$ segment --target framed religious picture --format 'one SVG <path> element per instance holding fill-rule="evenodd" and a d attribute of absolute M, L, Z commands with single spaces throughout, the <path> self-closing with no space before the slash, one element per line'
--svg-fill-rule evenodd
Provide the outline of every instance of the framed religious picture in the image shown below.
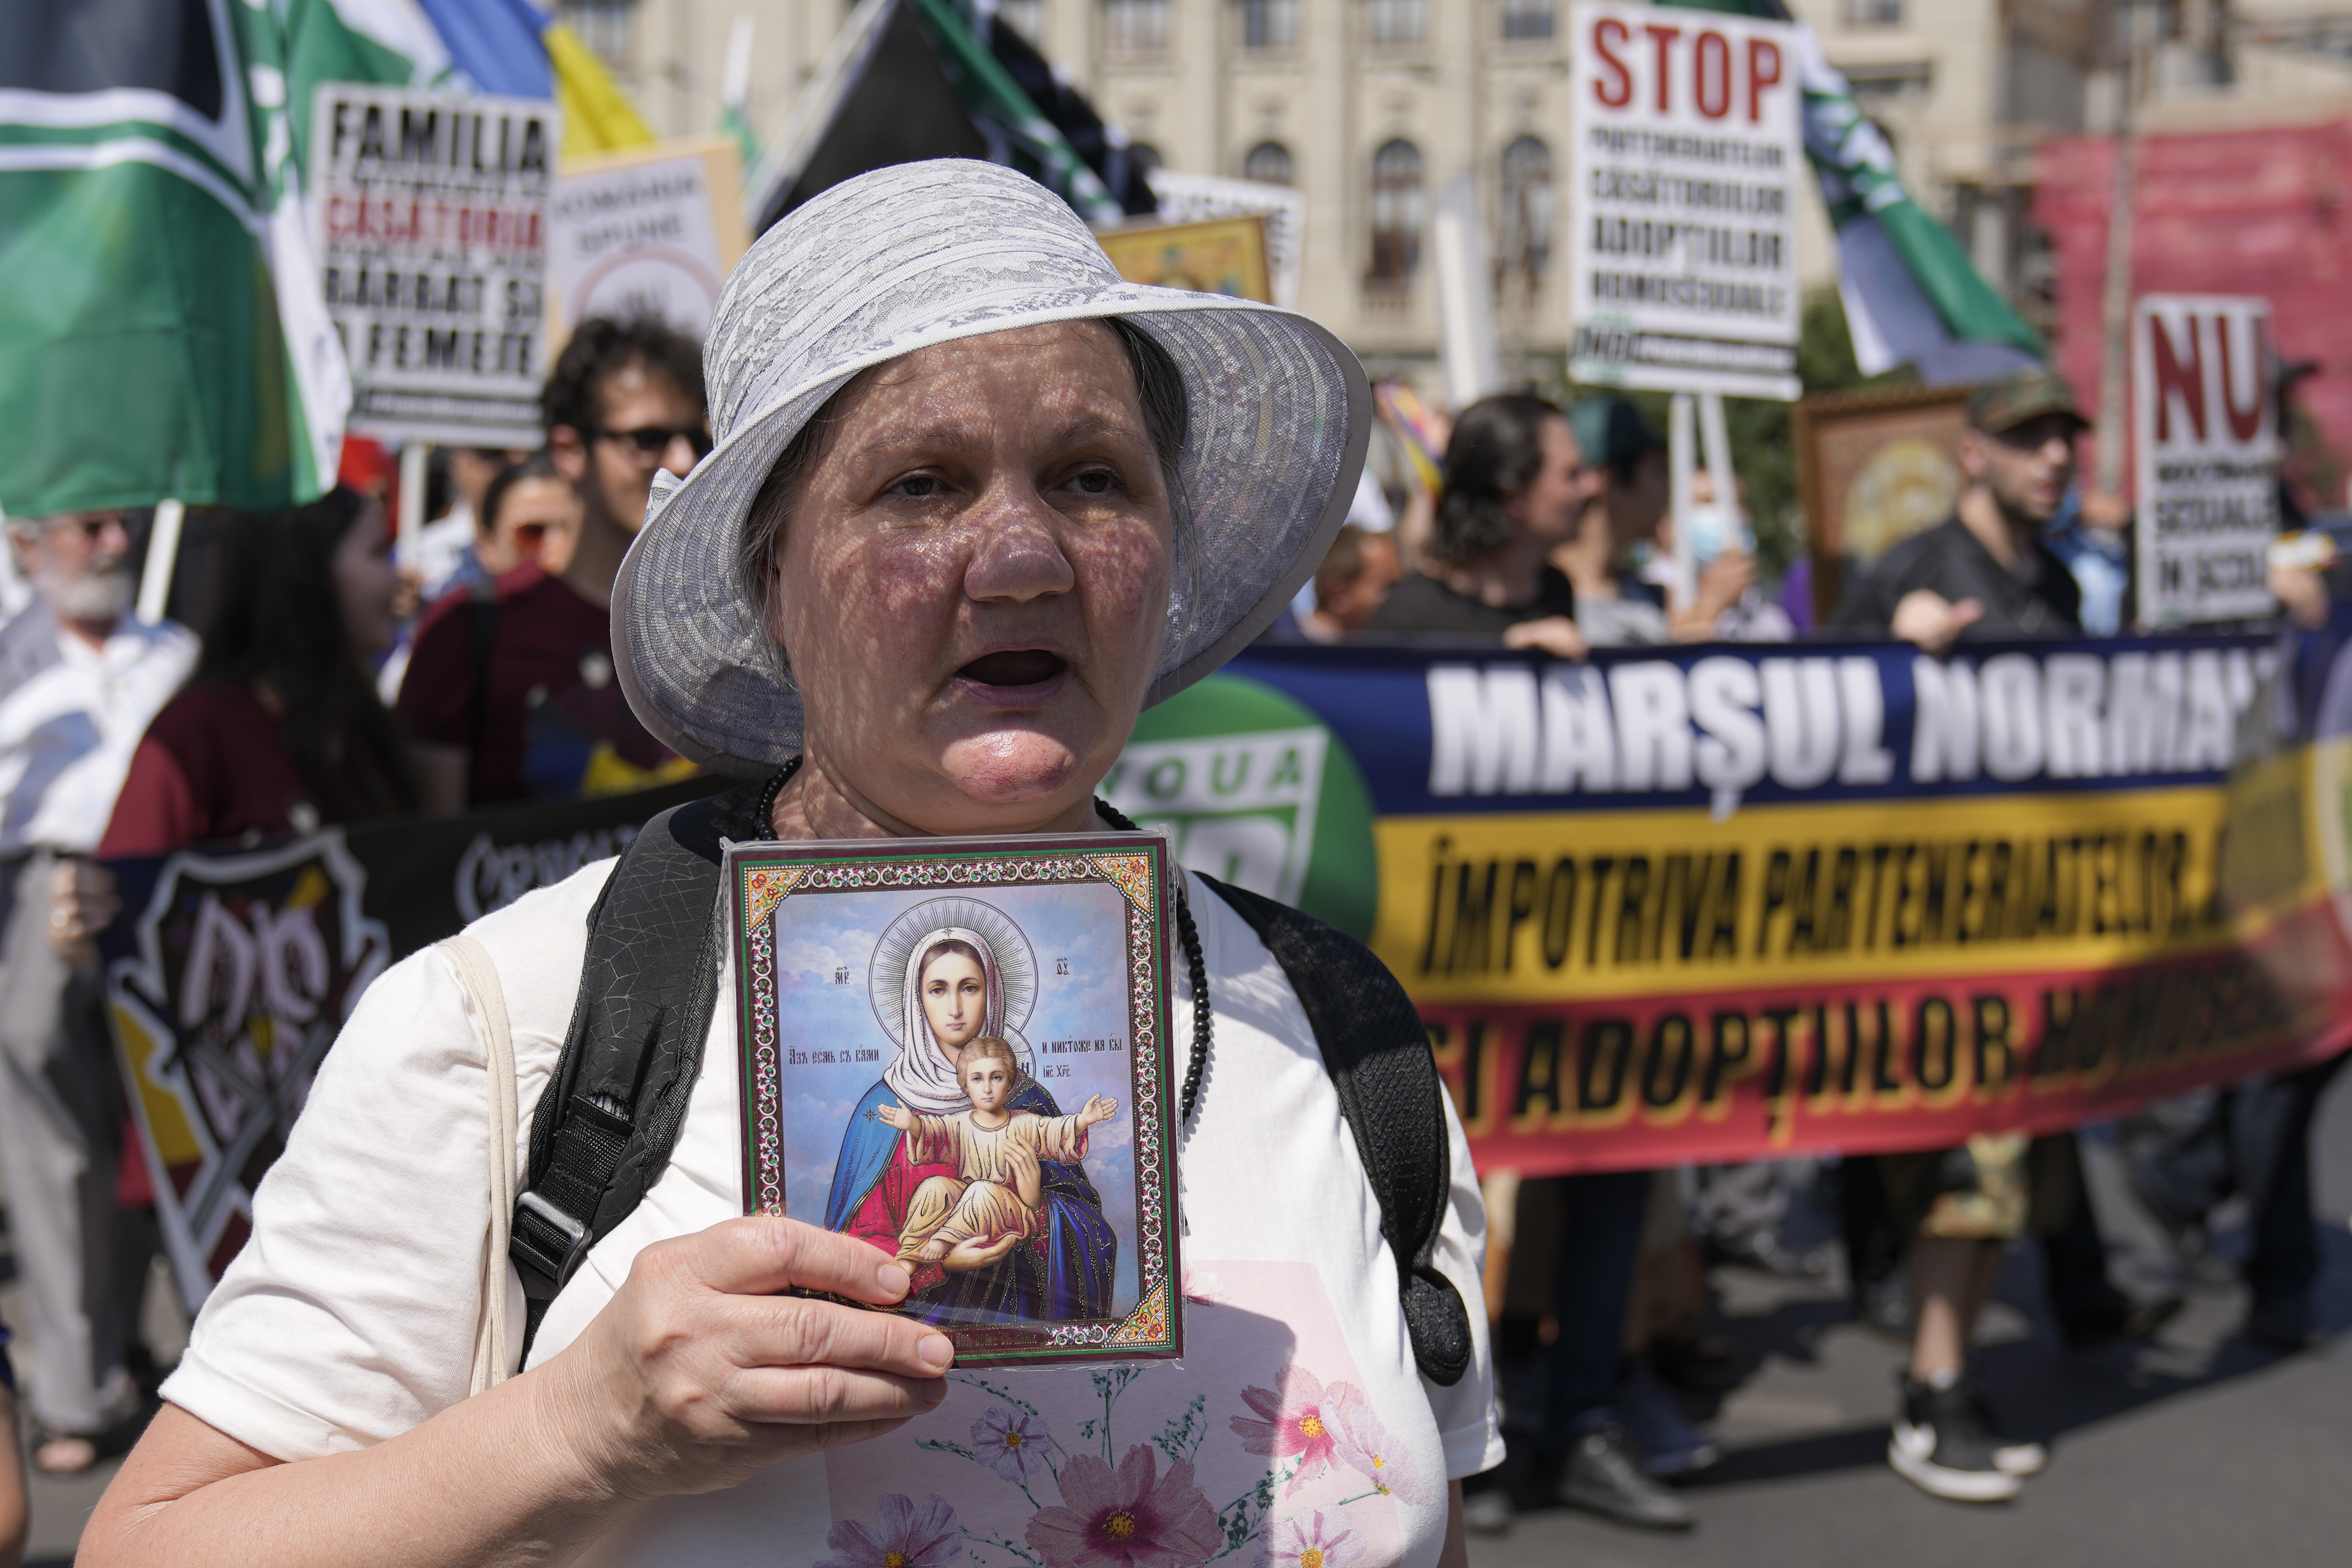
<path fill-rule="evenodd" d="M 1793 422 L 1801 502 L 1805 519 L 1817 622 L 1827 623 L 1851 577 L 1903 538 L 1934 526 L 1950 515 L 1962 485 L 1957 450 L 1970 388 L 1929 388 L 1913 385 L 1814 395 L 1795 405 Z"/>
<path fill-rule="evenodd" d="M 1250 215 L 1171 224 L 1151 224 L 1106 232 L 1097 237 L 1116 268 L 1129 281 L 1231 296 L 1272 304 L 1273 293 L 1265 217 Z"/>
<path fill-rule="evenodd" d="M 1175 1359 L 1182 1351 L 1167 847 L 1157 835 L 1106 834 L 957 839 L 735 844 L 728 851 L 742 1073 L 745 1212 L 777 1214 L 857 1237 L 903 1263 L 913 1285 L 899 1310 L 947 1332 L 963 1366 Z"/>

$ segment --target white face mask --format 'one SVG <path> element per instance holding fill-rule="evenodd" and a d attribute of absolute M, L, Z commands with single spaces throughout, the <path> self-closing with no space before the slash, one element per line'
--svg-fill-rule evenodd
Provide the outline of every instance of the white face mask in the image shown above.
<path fill-rule="evenodd" d="M 1753 556 L 1756 550 L 1756 538 L 1745 517 L 1735 510 L 1712 502 L 1693 504 L 1688 513 L 1694 558 L 1702 566 L 1732 548 Z"/>

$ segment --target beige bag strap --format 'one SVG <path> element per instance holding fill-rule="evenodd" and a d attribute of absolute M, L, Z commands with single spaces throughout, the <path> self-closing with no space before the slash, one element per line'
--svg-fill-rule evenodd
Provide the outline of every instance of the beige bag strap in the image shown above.
<path fill-rule="evenodd" d="M 436 944 L 451 961 L 479 1023 L 486 1053 L 488 1199 L 488 1226 L 481 1283 L 481 1309 L 472 1362 L 469 1394 L 480 1394 L 506 1380 L 514 1371 L 508 1286 L 509 1231 L 516 1198 L 518 1125 L 516 1072 L 509 1019 L 497 971 L 487 951 L 475 939 L 460 934 Z"/>

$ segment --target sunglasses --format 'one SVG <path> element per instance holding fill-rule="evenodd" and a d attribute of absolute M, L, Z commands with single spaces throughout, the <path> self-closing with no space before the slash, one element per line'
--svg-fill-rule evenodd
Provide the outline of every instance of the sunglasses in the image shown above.
<path fill-rule="evenodd" d="M 707 454 L 713 444 L 706 428 L 698 423 L 687 426 L 670 427 L 651 426 L 625 430 L 599 430 L 595 433 L 598 439 L 615 441 L 628 445 L 640 458 L 653 459 L 660 458 L 674 441 L 682 438 L 688 442 L 698 458 Z"/>

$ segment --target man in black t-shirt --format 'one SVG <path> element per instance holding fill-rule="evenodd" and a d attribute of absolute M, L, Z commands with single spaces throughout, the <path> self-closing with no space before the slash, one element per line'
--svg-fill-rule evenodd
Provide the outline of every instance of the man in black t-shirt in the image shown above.
<path fill-rule="evenodd" d="M 2075 468 L 2074 440 L 2086 425 L 2063 381 L 2045 372 L 2027 372 L 1988 384 L 1973 393 L 1958 455 L 1967 481 L 1950 519 L 1891 548 L 1850 586 L 1830 625 L 1831 631 L 1885 632 L 1937 655 L 1963 638 L 2011 638 L 2079 635 L 2079 589 L 2069 569 L 2043 544 L 2042 531 L 2068 491 Z"/>

